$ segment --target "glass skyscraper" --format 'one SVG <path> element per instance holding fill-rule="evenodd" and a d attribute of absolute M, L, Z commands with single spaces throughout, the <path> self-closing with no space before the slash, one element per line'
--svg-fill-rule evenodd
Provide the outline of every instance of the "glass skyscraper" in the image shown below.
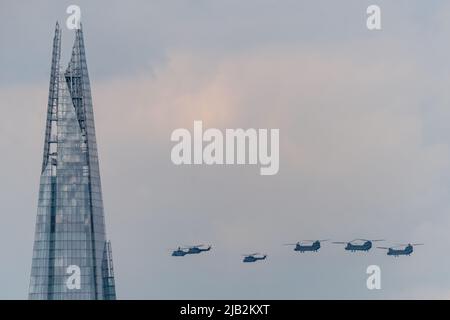
<path fill-rule="evenodd" d="M 61 43 L 61 29 L 57 23 L 54 36 L 43 161 L 41 174 L 29 294 L 29 299 L 89 299 L 110 300 L 116 298 L 114 278 L 110 243 L 106 239 L 101 187 L 90 85 L 86 61 L 82 27 L 75 30 L 75 38 L 70 61 L 66 70 L 60 69 Z"/>

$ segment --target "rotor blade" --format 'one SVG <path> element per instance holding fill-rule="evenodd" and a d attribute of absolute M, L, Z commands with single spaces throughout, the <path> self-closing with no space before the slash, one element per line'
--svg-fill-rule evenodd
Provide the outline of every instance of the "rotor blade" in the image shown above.
<path fill-rule="evenodd" d="M 424 245 L 424 243 L 414 243 L 410 245 L 414 246 L 417 246 Z"/>
<path fill-rule="evenodd" d="M 331 242 L 334 244 L 347 244 L 347 242 Z"/>
<path fill-rule="evenodd" d="M 320 239 L 322 240 L 318 240 L 316 241 L 323 242 L 329 241 L 332 239 Z"/>
<path fill-rule="evenodd" d="M 375 248 L 382 249 L 386 249 L 387 250 L 391 248 L 386 247 L 377 247 Z"/>
<path fill-rule="evenodd" d="M 202 244 L 198 245 L 184 245 L 185 248 L 196 248 L 204 246 L 205 245 Z"/>
<path fill-rule="evenodd" d="M 374 240 L 367 240 L 373 242 L 377 242 L 386 241 L 383 239 L 376 239 Z"/>
<path fill-rule="evenodd" d="M 301 240 L 301 242 L 314 242 L 318 240 L 316 240 Z"/>

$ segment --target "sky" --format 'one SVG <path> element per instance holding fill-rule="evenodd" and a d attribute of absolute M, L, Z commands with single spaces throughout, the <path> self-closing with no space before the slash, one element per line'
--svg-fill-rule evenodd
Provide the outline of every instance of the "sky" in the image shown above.
<path fill-rule="evenodd" d="M 93 100 L 108 238 L 112 244 L 118 298 L 123 299 L 443 299 L 450 299 L 450 257 L 446 254 L 450 240 L 450 92 L 450 62 L 450 2 L 442 0 L 419 1 L 348 0 L 342 1 L 259 0 L 87 1 L 43 1 L 35 2 L 0 0 L 0 145 L 1 149 L 0 208 L 0 299 L 27 299 L 44 134 L 53 31 L 57 19 L 63 26 L 63 63 L 67 63 L 74 33 L 65 27 L 66 8 L 72 4 L 80 5 Z M 172 131 L 180 127 L 193 131 L 193 120 L 202 120 L 205 128 L 280 128 L 280 170 L 276 176 L 260 176 L 258 166 L 175 166 L 170 159 Z M 345 242 L 356 238 L 387 239 L 384 244 L 425 242 L 409 257 L 391 258 L 381 250 L 353 254 L 344 251 L 342 246 L 325 243 L 318 254 L 298 254 L 282 244 L 305 239 L 329 239 Z M 209 253 L 177 259 L 170 256 L 172 247 L 200 243 L 214 245 Z M 372 4 L 380 5 L 382 30 L 370 31 L 366 28 L 366 8 Z M 377 264 L 381 269 L 381 290 L 366 289 L 366 267 Z M 243 265 L 241 254 L 250 252 L 268 253 L 267 261 Z"/>

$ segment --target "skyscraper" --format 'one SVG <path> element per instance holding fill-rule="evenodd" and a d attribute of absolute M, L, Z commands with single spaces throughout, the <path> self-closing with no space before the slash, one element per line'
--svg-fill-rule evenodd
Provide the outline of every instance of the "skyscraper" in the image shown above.
<path fill-rule="evenodd" d="M 110 242 L 106 238 L 101 187 L 90 85 L 86 61 L 82 27 L 75 30 L 75 38 L 70 61 L 66 71 L 60 70 L 61 30 L 57 22 L 54 37 L 43 160 L 40 182 L 38 205 L 29 294 L 29 299 L 116 299 Z"/>

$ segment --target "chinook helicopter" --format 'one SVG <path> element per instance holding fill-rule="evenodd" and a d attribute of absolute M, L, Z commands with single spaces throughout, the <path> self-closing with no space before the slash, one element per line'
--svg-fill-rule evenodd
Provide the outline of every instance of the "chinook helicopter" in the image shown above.
<path fill-rule="evenodd" d="M 372 247 L 372 242 L 376 242 L 385 241 L 381 239 L 374 240 L 362 239 L 355 239 L 349 242 L 331 242 L 334 244 L 345 244 L 345 250 L 352 252 L 361 251 L 369 251 Z"/>
<path fill-rule="evenodd" d="M 379 249 L 383 249 L 387 250 L 387 255 L 397 257 L 401 255 L 405 255 L 410 256 L 413 252 L 414 251 L 413 247 L 416 246 L 425 245 L 422 243 L 416 243 L 412 244 L 408 243 L 409 244 L 398 244 L 392 247 L 376 247 Z M 401 249 L 397 249 L 395 248 L 400 248 L 398 247 L 404 247 Z"/>
<path fill-rule="evenodd" d="M 296 243 L 283 244 L 286 246 L 295 246 L 293 251 L 297 251 L 301 253 L 306 252 L 317 252 L 321 247 L 321 242 L 329 241 L 329 239 L 325 239 L 321 240 L 302 240 Z"/>
<path fill-rule="evenodd" d="M 259 260 L 264 260 L 268 257 L 267 256 L 266 254 L 262 255 L 258 253 L 253 253 L 251 254 L 246 254 L 242 255 L 244 256 L 243 262 L 246 263 L 251 263 L 255 262 Z"/>

